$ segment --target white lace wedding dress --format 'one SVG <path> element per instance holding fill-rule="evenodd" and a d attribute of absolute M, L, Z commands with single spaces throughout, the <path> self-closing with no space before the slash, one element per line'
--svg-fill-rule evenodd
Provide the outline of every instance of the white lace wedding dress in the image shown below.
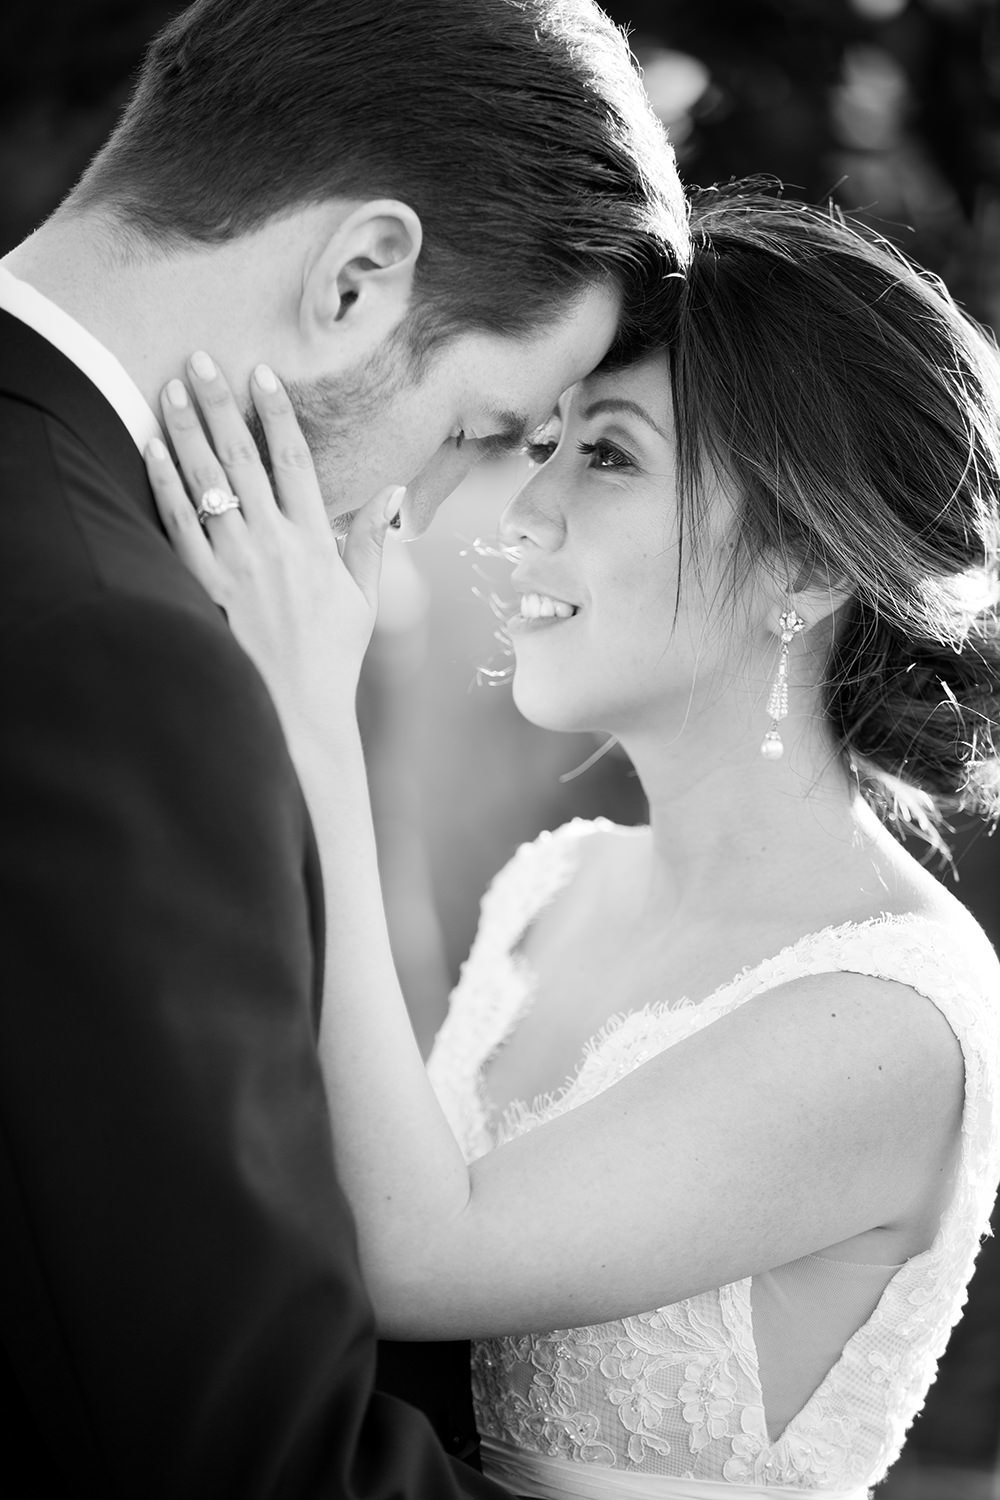
<path fill-rule="evenodd" d="M 982 1235 L 987 1231 L 1000 1165 L 1000 968 L 972 919 L 962 952 L 931 920 L 890 916 L 812 934 L 694 1003 L 654 1004 L 611 1020 L 589 1044 L 574 1077 L 555 1095 L 497 1113 L 484 1093 L 483 1068 L 532 1004 L 531 972 L 514 951 L 529 922 L 574 874 L 585 838 L 610 824 L 577 821 L 518 850 L 483 899 L 479 930 L 428 1065 L 433 1084 L 469 1160 L 592 1098 L 644 1061 L 773 986 L 804 975 L 843 970 L 897 980 L 930 999 L 945 1014 L 963 1049 L 966 1079 L 961 1156 L 953 1195 L 931 1247 L 899 1267 L 853 1266 L 814 1256 L 763 1277 L 743 1280 L 655 1310 L 597 1326 L 481 1340 L 472 1345 L 473 1391 L 486 1471 L 518 1494 L 560 1500 L 702 1500 L 796 1493 L 832 1500 L 861 1500 L 892 1463 L 932 1380 L 951 1327 L 958 1319 Z M 773 1398 L 783 1403 L 781 1347 L 788 1355 L 789 1381 L 806 1380 L 775 1432 Z M 778 1376 L 765 1402 L 761 1376 L 765 1341 Z M 826 1353 L 810 1335 L 826 1323 Z M 829 1330 L 841 1328 L 830 1350 Z"/>

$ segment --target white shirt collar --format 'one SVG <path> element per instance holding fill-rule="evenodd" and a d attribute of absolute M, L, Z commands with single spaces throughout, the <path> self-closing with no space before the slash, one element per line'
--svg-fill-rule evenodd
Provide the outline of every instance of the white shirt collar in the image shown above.
<path fill-rule="evenodd" d="M 138 388 L 118 359 L 98 340 L 60 307 L 29 284 L 0 266 L 0 307 L 31 328 L 66 356 L 99 390 L 117 413 L 141 453 L 152 438 L 163 436 L 156 417 Z"/>

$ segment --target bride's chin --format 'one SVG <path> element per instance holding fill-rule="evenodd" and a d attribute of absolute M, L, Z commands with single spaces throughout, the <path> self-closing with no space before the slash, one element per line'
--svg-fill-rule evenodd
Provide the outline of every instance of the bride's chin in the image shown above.
<path fill-rule="evenodd" d="M 592 716 L 582 716 L 577 706 L 555 691 L 547 691 L 537 684 L 530 684 L 523 680 L 519 683 L 516 670 L 512 686 L 513 701 L 521 716 L 536 726 L 553 732 L 568 733 L 592 732 L 593 728 Z"/>

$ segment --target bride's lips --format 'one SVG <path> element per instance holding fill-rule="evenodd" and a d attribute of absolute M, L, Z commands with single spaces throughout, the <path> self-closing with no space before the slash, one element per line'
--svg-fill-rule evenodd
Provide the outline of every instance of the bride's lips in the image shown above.
<path fill-rule="evenodd" d="M 552 628 L 566 623 L 578 614 L 579 607 L 557 596 L 535 591 L 526 591 L 521 593 L 520 610 L 507 621 L 507 631 L 515 633 L 534 631 L 543 628 Z"/>

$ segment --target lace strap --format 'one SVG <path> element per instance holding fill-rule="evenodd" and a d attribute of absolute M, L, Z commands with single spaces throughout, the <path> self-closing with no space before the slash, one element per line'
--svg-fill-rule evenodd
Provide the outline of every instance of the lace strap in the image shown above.
<path fill-rule="evenodd" d="M 434 1044 L 428 1066 L 432 1082 L 467 1153 L 487 1150 L 485 1111 L 478 1092 L 480 1071 L 517 1023 L 531 997 L 528 979 L 513 953 L 531 922 L 575 874 L 587 834 L 612 825 L 605 820 L 575 820 L 520 846 L 492 882 L 481 902 L 479 928 L 452 995 L 449 1011 Z"/>
<path fill-rule="evenodd" d="M 586 820 L 578 817 L 554 830 L 543 831 L 532 841 L 521 844 L 493 880 L 481 900 L 480 921 L 470 959 L 475 955 L 477 947 L 510 952 L 515 949 L 527 929 L 545 907 L 571 879 L 579 864 L 585 839 L 589 834 L 614 826 L 605 819 Z"/>
<path fill-rule="evenodd" d="M 832 972 L 856 973 L 903 984 L 933 1002 L 945 1016 L 966 1051 L 988 1054 L 994 1063 L 1000 1058 L 1000 964 L 981 931 L 969 920 L 969 944 L 959 947 L 952 931 L 932 919 L 913 914 L 881 916 L 862 923 L 848 923 L 811 934 L 739 976 L 716 997 L 727 1008 L 791 980 Z"/>

